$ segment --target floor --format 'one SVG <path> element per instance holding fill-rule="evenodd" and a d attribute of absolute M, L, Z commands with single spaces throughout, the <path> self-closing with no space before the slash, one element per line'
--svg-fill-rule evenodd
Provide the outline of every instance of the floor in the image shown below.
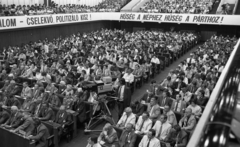
<path fill-rule="evenodd" d="M 60 147 L 86 147 L 87 143 L 87 139 L 92 136 L 98 136 L 99 133 L 90 133 L 89 135 L 85 135 L 83 131 L 83 126 L 82 129 L 79 129 L 78 136 L 71 141 L 72 142 L 67 143 L 66 140 L 61 140 L 60 143 Z M 155 76 L 154 81 L 155 79 L 158 83 L 159 82 L 166 78 L 168 74 L 171 69 L 175 69 L 179 64 L 182 61 L 189 57 L 191 52 L 193 52 L 196 48 L 196 47 L 192 49 L 180 58 L 172 63 L 169 67 L 165 68 L 159 75 Z M 132 97 L 132 101 L 134 101 L 140 99 L 144 94 L 148 88 L 149 85 L 151 80 L 149 80 L 149 83 L 145 83 L 140 89 L 136 89 L 136 92 L 135 90 Z M 103 126 L 103 124 L 100 124 L 100 125 L 96 127 L 96 129 L 101 130 Z M 117 114 L 115 110 L 111 110 L 113 116 L 116 116 L 115 114 Z M 113 118 L 116 119 L 115 117 Z"/>

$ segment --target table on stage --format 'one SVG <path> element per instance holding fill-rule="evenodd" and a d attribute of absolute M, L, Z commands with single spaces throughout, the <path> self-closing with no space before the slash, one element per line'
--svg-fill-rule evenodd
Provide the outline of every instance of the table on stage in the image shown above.
<path fill-rule="evenodd" d="M 32 141 L 18 134 L 10 132 L 10 131 L 4 128 L 0 127 L 0 147 L 35 147 L 35 142 L 30 142 Z"/>

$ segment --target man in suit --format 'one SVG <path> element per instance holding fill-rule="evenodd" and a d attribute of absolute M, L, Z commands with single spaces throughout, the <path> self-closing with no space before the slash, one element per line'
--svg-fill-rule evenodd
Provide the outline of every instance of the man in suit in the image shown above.
<path fill-rule="evenodd" d="M 31 97 L 27 97 L 22 105 L 21 109 L 26 112 L 28 112 L 32 114 L 34 113 L 35 109 L 36 103 L 34 103 L 31 99 Z"/>
<path fill-rule="evenodd" d="M 193 131 L 195 127 L 197 122 L 196 123 L 196 118 L 194 114 L 192 114 L 192 109 L 190 108 L 186 108 L 185 113 L 183 117 L 179 122 L 179 126 L 180 126 L 182 130 L 184 130 L 189 133 L 191 134 Z"/>
<path fill-rule="evenodd" d="M 135 125 L 136 121 L 136 115 L 132 113 L 132 109 L 129 107 L 128 106 L 125 110 L 125 111 L 120 119 L 117 124 L 116 127 L 120 127 L 118 128 L 124 129 L 127 125 L 129 123 L 133 125 Z"/>
<path fill-rule="evenodd" d="M 9 119 L 10 115 L 7 111 L 3 110 L 2 105 L 1 103 L 0 106 L 0 125 L 4 123 Z"/>
<path fill-rule="evenodd" d="M 37 99 L 40 95 L 40 89 L 41 85 L 39 83 L 35 83 L 34 87 L 32 91 L 33 97 L 33 99 Z"/>
<path fill-rule="evenodd" d="M 35 136 L 32 136 L 32 135 L 28 137 L 28 139 L 36 141 L 36 147 L 47 147 L 47 138 L 50 136 L 48 128 L 43 124 L 41 122 L 39 119 L 35 118 L 34 120 L 37 130 L 36 128 L 37 132 Z"/>
<path fill-rule="evenodd" d="M 13 80 L 11 80 L 9 85 L 8 85 L 4 91 L 4 94 L 8 96 L 15 95 L 19 92 L 19 87 L 17 86 L 15 81 Z"/>
<path fill-rule="evenodd" d="M 165 105 L 164 108 L 164 112 L 167 116 L 167 122 L 172 125 L 172 126 L 177 125 L 177 120 L 174 112 L 171 110 L 169 105 Z"/>
<path fill-rule="evenodd" d="M 149 119 L 149 114 L 148 112 L 144 112 L 142 115 L 142 116 L 139 117 L 137 122 L 136 124 L 135 131 L 136 129 L 135 133 L 142 135 L 144 134 L 145 136 L 150 129 L 151 129 L 152 125 L 152 121 L 153 120 Z"/>
<path fill-rule="evenodd" d="M 56 117 L 55 122 L 61 125 L 63 129 L 61 129 L 61 132 L 60 130 L 59 135 L 63 134 L 62 133 L 62 131 L 66 131 L 65 126 L 70 123 L 71 123 L 72 119 L 71 121 L 71 116 L 68 114 L 64 105 L 61 105 L 59 111 L 57 113 Z"/>
<path fill-rule="evenodd" d="M 160 108 L 160 107 L 157 103 L 157 97 L 152 97 L 154 98 L 151 98 L 150 104 L 147 111 L 149 113 L 150 117 L 150 118 L 153 122 L 153 123 L 157 120 L 161 113 Z"/>
<path fill-rule="evenodd" d="M 126 127 L 123 131 L 119 140 L 120 147 L 134 147 L 135 145 L 136 140 L 137 136 L 134 132 L 134 128 L 133 130 L 134 126 L 130 123 L 128 123 Z"/>
<path fill-rule="evenodd" d="M 172 111 L 176 112 L 183 113 L 184 109 L 185 111 L 186 106 L 186 102 L 182 100 L 181 95 L 179 94 L 176 95 L 176 100 L 173 101 L 171 108 Z"/>
<path fill-rule="evenodd" d="M 148 135 L 144 135 L 144 136 L 139 144 L 139 147 L 161 147 L 161 145 L 159 139 L 158 139 L 154 136 L 156 136 L 156 131 L 154 129 L 150 129 L 147 134 Z"/>
<path fill-rule="evenodd" d="M 152 129 L 156 130 L 156 139 L 157 137 L 160 141 L 164 141 L 166 140 L 169 133 L 172 127 L 171 124 L 170 125 L 167 121 L 167 115 L 164 114 L 160 116 L 160 120 L 156 121 L 156 122 Z"/>
<path fill-rule="evenodd" d="M 2 126 L 9 129 L 12 128 L 17 128 L 22 122 L 22 116 L 17 107 L 16 106 L 12 106 L 11 109 L 11 113 L 9 118 L 5 123 L 0 126 Z"/>
<path fill-rule="evenodd" d="M 173 101 L 169 96 L 169 92 L 165 90 L 164 92 L 163 90 L 162 96 L 158 98 L 159 101 L 158 102 L 161 107 L 163 107 L 167 104 L 171 106 L 172 105 L 172 101 Z"/>
<path fill-rule="evenodd" d="M 133 109 L 133 113 L 137 116 L 135 117 L 138 117 L 142 115 L 145 110 L 146 112 L 147 105 L 144 104 L 140 101 L 141 102 L 137 101 L 135 103 L 131 104 L 131 108 Z"/>
<path fill-rule="evenodd" d="M 30 117 L 30 113 L 26 112 L 24 112 L 23 115 L 24 123 L 15 129 L 10 131 L 13 132 L 17 132 L 21 130 L 25 132 L 26 132 L 26 136 L 28 136 L 32 134 L 35 128 L 35 125 L 33 120 L 31 116 Z"/>
<path fill-rule="evenodd" d="M 123 79 L 120 80 L 120 85 L 117 91 L 118 103 L 118 113 L 119 119 L 123 113 L 123 112 L 125 108 L 130 106 L 131 100 L 131 91 L 129 87 L 125 86 L 125 80 Z"/>
<path fill-rule="evenodd" d="M 188 85 L 187 90 L 188 91 L 191 93 L 195 93 L 197 91 L 198 87 L 197 86 L 197 82 L 195 81 L 193 81 Z"/>
<path fill-rule="evenodd" d="M 12 106 L 17 106 L 19 109 L 21 106 L 21 102 L 18 100 L 19 99 L 14 96 L 12 95 L 8 97 L 5 102 L 5 106 L 3 107 L 9 107 L 10 108 Z"/>
<path fill-rule="evenodd" d="M 50 108 L 48 103 L 43 103 L 39 113 L 39 119 L 42 121 L 54 121 L 55 119 L 55 115 L 53 110 L 51 109 L 53 108 Z"/>
<path fill-rule="evenodd" d="M 113 127 L 110 123 L 109 123 L 105 124 L 105 125 L 102 132 L 100 134 L 98 138 L 98 142 L 101 144 L 103 144 L 103 146 L 108 147 L 112 147 L 113 145 L 117 145 L 119 142 L 116 130 Z"/>
<path fill-rule="evenodd" d="M 27 82 L 24 82 L 23 84 L 23 88 L 21 93 L 21 97 L 24 98 L 28 97 L 32 97 L 32 89 L 29 87 Z"/>

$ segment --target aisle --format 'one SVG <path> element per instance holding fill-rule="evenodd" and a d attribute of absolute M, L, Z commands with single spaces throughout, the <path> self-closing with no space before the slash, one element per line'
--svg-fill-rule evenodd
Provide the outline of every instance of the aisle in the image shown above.
<path fill-rule="evenodd" d="M 86 147 L 88 138 L 92 136 L 98 136 L 99 133 L 92 133 L 88 135 L 84 135 L 82 128 L 81 130 L 78 130 L 79 132 L 77 137 L 73 139 L 70 143 L 67 143 L 65 139 L 64 140 L 60 142 L 60 147 Z M 175 69 L 179 64 L 182 61 L 189 57 L 191 52 L 195 51 L 197 47 L 197 46 L 195 47 L 185 54 L 180 58 L 172 63 L 169 67 L 165 68 L 159 75 L 155 76 L 154 80 L 155 80 L 158 82 L 162 81 L 163 79 L 167 77 L 168 74 L 171 69 Z M 134 101 L 140 99 L 144 94 L 148 88 L 150 83 L 152 79 L 148 81 L 150 82 L 144 84 L 140 89 L 136 89 L 136 91 L 134 91 L 134 93 L 132 97 L 132 101 Z M 98 130 L 101 130 L 103 126 L 103 124 L 102 124 L 95 128 Z M 112 110 L 112 114 L 113 116 L 117 116 L 117 112 L 114 110 Z M 113 118 L 116 120 L 116 117 Z"/>

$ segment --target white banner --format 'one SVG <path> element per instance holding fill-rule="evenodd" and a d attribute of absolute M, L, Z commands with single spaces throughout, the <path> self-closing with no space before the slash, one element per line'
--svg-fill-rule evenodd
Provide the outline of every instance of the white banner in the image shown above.
<path fill-rule="evenodd" d="M 169 14 L 163 13 L 165 14 L 157 13 L 116 13 L 112 12 L 109 13 L 89 13 L 67 14 L 45 15 L 24 16 L 8 17 L 0 17 L 0 30 L 12 29 L 16 29 L 30 27 L 37 27 L 41 26 L 54 25 L 71 23 L 75 23 L 91 21 L 111 20 L 120 21 L 133 21 L 146 22 L 173 23 L 177 23 L 181 24 L 182 23 L 201 24 L 224 25 L 240 25 L 240 15 L 206 15 L 184 14 Z"/>

